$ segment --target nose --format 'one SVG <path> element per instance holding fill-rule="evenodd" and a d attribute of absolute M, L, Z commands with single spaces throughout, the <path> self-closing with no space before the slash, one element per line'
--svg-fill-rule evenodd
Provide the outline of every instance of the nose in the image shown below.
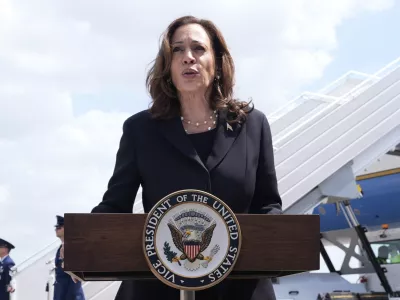
<path fill-rule="evenodd" d="M 187 51 L 186 50 L 183 58 L 183 64 L 191 64 L 195 63 L 195 58 L 190 50 Z"/>

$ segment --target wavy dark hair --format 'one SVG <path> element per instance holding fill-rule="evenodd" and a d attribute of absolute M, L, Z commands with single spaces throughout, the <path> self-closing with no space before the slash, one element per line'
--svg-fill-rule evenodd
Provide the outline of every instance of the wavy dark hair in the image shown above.
<path fill-rule="evenodd" d="M 202 26 L 209 35 L 215 58 L 215 73 L 217 77 L 214 79 L 210 96 L 210 105 L 213 110 L 228 109 L 228 118 L 230 123 L 241 122 L 245 120 L 247 115 L 252 109 L 249 102 L 245 102 L 233 98 L 233 94 L 235 67 L 233 60 L 223 36 L 219 29 L 210 20 L 201 19 L 191 16 L 184 16 L 173 21 L 168 27 L 162 36 L 160 48 L 155 60 L 146 77 L 146 85 L 152 99 L 150 110 L 153 117 L 159 119 L 169 119 L 180 115 L 180 104 L 177 91 L 172 82 L 170 72 L 172 57 L 171 41 L 176 30 L 180 27 L 189 24 L 198 24 Z"/>

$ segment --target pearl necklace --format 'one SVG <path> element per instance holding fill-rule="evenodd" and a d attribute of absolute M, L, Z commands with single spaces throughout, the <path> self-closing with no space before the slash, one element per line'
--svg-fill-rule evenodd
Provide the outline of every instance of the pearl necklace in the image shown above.
<path fill-rule="evenodd" d="M 213 124 L 206 129 L 211 130 L 214 126 L 216 124 L 216 120 L 218 116 L 216 109 L 211 116 L 208 118 L 211 120 L 205 120 L 202 122 L 193 122 L 189 120 L 186 120 L 182 115 L 181 118 L 182 122 L 183 122 L 191 126 L 197 126 L 195 127 L 204 126 L 210 124 Z M 187 132 L 186 128 L 185 131 Z"/>

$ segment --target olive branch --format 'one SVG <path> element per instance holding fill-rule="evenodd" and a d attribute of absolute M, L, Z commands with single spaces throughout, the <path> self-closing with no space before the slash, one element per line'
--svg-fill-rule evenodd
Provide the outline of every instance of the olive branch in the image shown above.
<path fill-rule="evenodd" d="M 173 259 L 176 258 L 176 260 L 181 267 L 181 264 L 177 257 L 177 253 L 171 250 L 171 248 L 168 242 L 165 242 L 164 244 L 164 248 L 163 248 L 165 256 L 168 258 L 166 259 L 172 263 L 173 263 Z"/>

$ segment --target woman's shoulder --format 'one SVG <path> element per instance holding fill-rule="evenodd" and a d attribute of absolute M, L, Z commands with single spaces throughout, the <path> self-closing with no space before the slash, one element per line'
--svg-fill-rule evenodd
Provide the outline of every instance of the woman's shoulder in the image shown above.
<path fill-rule="evenodd" d="M 124 122 L 124 124 L 129 125 L 127 126 L 138 124 L 142 124 L 150 121 L 151 119 L 151 115 L 149 110 L 143 110 L 134 114 L 127 118 Z"/>
<path fill-rule="evenodd" d="M 142 110 L 130 116 L 123 122 L 123 126 L 124 130 L 135 131 L 142 131 L 154 125 L 155 121 L 155 120 L 152 116 L 149 110 Z"/>
<path fill-rule="evenodd" d="M 266 114 L 260 110 L 255 108 L 253 108 L 251 112 L 249 112 L 246 118 L 246 121 L 250 124 L 248 125 L 258 126 L 262 126 L 263 124 L 267 124 L 269 127 L 269 122 L 268 122 Z"/>

